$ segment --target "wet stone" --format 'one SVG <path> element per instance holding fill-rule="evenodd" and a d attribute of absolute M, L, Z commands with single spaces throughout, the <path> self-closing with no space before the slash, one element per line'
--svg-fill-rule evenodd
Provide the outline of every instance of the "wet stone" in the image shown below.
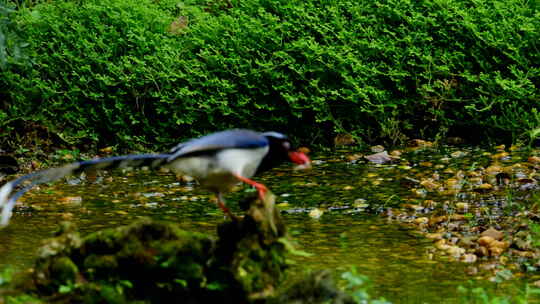
<path fill-rule="evenodd" d="M 480 246 L 488 247 L 496 240 L 493 237 L 489 236 L 483 236 L 479 238 L 478 241 L 477 241 Z"/>
<path fill-rule="evenodd" d="M 464 262 L 465 263 L 474 263 L 476 262 L 478 258 L 475 254 L 469 253 L 470 254 L 465 254 L 461 256 L 460 261 Z"/>
<path fill-rule="evenodd" d="M 487 236 L 492 238 L 495 240 L 500 240 L 504 237 L 504 233 L 493 228 L 489 228 L 480 234 L 482 237 Z"/>
<path fill-rule="evenodd" d="M 370 147 L 370 151 L 374 153 L 379 153 L 385 151 L 385 148 L 381 145 L 378 145 Z"/>

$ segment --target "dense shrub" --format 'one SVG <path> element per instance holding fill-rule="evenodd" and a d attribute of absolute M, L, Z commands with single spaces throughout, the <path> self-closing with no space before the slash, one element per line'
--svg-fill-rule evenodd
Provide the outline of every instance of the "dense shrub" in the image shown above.
<path fill-rule="evenodd" d="M 0 113 L 2 131 L 9 132 L 9 121 L 20 119 L 34 121 L 56 131 L 67 140 L 90 138 L 103 144 L 155 143 L 169 145 L 177 140 L 213 130 L 231 127 L 246 127 L 279 130 L 317 142 L 323 142 L 336 132 L 347 131 L 369 141 L 380 139 L 398 141 L 409 136 L 433 137 L 470 128 L 492 136 L 518 136 L 540 125 L 538 86 L 540 82 L 540 14 L 534 1 L 502 0 L 433 0 L 427 1 L 376 0 L 372 1 L 276 0 L 187 1 L 165 0 L 82 0 L 51 2 L 20 10 L 18 22 L 33 51 L 31 68 L 12 68 L 2 71 L 0 83 L 9 104 Z"/>

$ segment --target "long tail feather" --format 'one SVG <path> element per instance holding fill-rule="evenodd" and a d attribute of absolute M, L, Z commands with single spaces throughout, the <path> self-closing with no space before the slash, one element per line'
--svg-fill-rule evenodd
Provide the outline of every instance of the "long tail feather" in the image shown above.
<path fill-rule="evenodd" d="M 63 177 L 84 172 L 98 170 L 110 170 L 118 168 L 126 168 L 131 167 L 135 168 L 140 167 L 158 168 L 167 163 L 167 159 L 171 154 L 140 154 L 138 155 L 129 155 L 95 159 L 73 163 L 61 167 L 48 169 L 25 175 L 7 183 L 0 188 L 0 208 L 1 210 L 0 227 L 7 225 L 11 216 L 12 210 L 16 202 L 20 197 L 34 186 L 38 184 L 56 181 Z M 17 192 L 10 197 L 10 195 L 14 189 L 26 181 L 30 181 L 30 184 Z"/>

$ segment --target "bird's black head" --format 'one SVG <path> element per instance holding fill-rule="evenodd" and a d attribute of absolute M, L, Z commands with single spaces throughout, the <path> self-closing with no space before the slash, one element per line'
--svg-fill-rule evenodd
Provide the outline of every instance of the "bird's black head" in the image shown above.
<path fill-rule="evenodd" d="M 276 132 L 266 132 L 261 134 L 268 139 L 269 145 L 269 151 L 263 159 L 257 170 L 258 173 L 265 171 L 277 166 L 281 163 L 289 160 L 297 164 L 309 166 L 310 160 L 305 153 L 298 151 L 294 151 L 291 143 L 286 135 Z"/>

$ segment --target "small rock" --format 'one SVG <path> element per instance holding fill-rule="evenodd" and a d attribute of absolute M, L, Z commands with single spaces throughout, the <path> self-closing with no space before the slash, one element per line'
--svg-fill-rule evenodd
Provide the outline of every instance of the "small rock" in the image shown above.
<path fill-rule="evenodd" d="M 490 250 L 494 248 L 500 248 L 504 251 L 505 250 L 509 247 L 509 243 L 505 241 L 500 241 L 494 240 L 489 246 Z"/>
<path fill-rule="evenodd" d="M 435 240 L 439 240 L 443 238 L 443 237 L 442 233 L 427 233 L 425 236 L 426 238 Z"/>
<path fill-rule="evenodd" d="M 470 171 L 466 173 L 468 174 L 467 175 L 470 177 L 481 177 L 482 175 L 483 174 L 477 171 Z"/>
<path fill-rule="evenodd" d="M 463 157 L 467 155 L 467 153 L 463 151 L 456 151 L 450 154 L 452 158 L 459 158 Z"/>
<path fill-rule="evenodd" d="M 404 204 L 403 207 L 404 207 L 411 210 L 416 211 L 420 211 L 424 209 L 424 207 L 420 205 L 416 204 Z"/>
<path fill-rule="evenodd" d="M 379 153 L 385 151 L 385 148 L 381 145 L 378 145 L 370 147 L 370 151 L 374 153 Z"/>
<path fill-rule="evenodd" d="M 422 205 L 426 208 L 434 208 L 439 204 L 436 201 L 430 200 L 425 200 Z"/>
<path fill-rule="evenodd" d="M 393 160 L 388 154 L 386 150 L 382 152 L 366 156 L 365 157 L 367 160 L 373 163 L 379 164 L 383 164 L 389 162 Z"/>
<path fill-rule="evenodd" d="M 466 220 L 466 217 L 464 215 L 460 214 L 453 214 L 450 216 L 450 220 L 455 221 L 461 221 Z"/>
<path fill-rule="evenodd" d="M 458 190 L 462 188 L 460 181 L 454 178 L 450 178 L 445 181 L 445 183 L 447 188 L 451 189 Z"/>
<path fill-rule="evenodd" d="M 369 206 L 365 199 L 359 198 L 354 201 L 352 205 L 355 208 L 365 208 Z"/>
<path fill-rule="evenodd" d="M 183 175 L 183 174 L 181 175 L 177 175 L 177 180 L 179 180 L 179 181 L 187 183 L 192 182 L 195 180 L 193 177 L 187 175 Z"/>
<path fill-rule="evenodd" d="M 106 147 L 98 150 L 103 153 L 108 154 L 112 153 L 114 150 L 115 149 L 111 146 Z"/>
<path fill-rule="evenodd" d="M 79 196 L 74 196 L 76 197 L 64 197 L 59 199 L 62 203 L 67 204 L 72 204 L 77 205 L 81 204 L 83 199 Z"/>
<path fill-rule="evenodd" d="M 478 268 L 476 267 L 471 266 L 466 269 L 466 273 L 471 276 L 474 276 L 478 274 Z"/>
<path fill-rule="evenodd" d="M 485 169 L 485 172 L 490 175 L 495 175 L 500 173 L 504 170 L 503 169 L 501 166 L 497 165 L 491 165 Z"/>
<path fill-rule="evenodd" d="M 74 216 L 74 214 L 70 212 L 63 212 L 60 217 L 64 220 L 72 220 Z"/>
<path fill-rule="evenodd" d="M 528 158 L 528 162 L 531 163 L 536 164 L 540 163 L 540 157 L 538 156 L 531 156 Z"/>
<path fill-rule="evenodd" d="M 420 218 L 416 218 L 414 221 L 414 223 L 419 224 L 427 224 L 429 220 L 427 217 L 418 217 Z"/>
<path fill-rule="evenodd" d="M 70 161 L 74 159 L 74 156 L 71 154 L 66 154 L 62 156 L 61 159 L 63 160 Z"/>
<path fill-rule="evenodd" d="M 454 174 L 455 172 L 455 170 L 451 168 L 446 168 L 443 172 L 443 173 L 448 174 Z"/>
<path fill-rule="evenodd" d="M 493 187 L 492 185 L 487 183 L 482 183 L 484 184 L 479 185 L 473 189 L 477 192 L 482 193 L 483 193 L 487 192 L 493 189 Z"/>
<path fill-rule="evenodd" d="M 532 243 L 530 240 L 526 240 L 519 238 L 514 238 L 513 242 L 517 248 L 518 248 L 522 250 L 531 250 L 533 246 L 532 247 Z"/>
<path fill-rule="evenodd" d="M 442 215 L 444 216 L 439 216 L 430 218 L 429 225 L 435 225 L 445 221 L 448 219 L 447 216 Z"/>
<path fill-rule="evenodd" d="M 462 247 L 466 247 L 469 248 L 473 246 L 473 244 L 476 244 L 476 238 L 472 236 L 464 236 L 466 237 L 462 237 L 459 242 Z"/>
<path fill-rule="evenodd" d="M 487 248 L 482 246 L 480 247 L 479 247 L 475 250 L 475 254 L 480 257 L 484 257 L 489 255 L 489 252 Z"/>
<path fill-rule="evenodd" d="M 489 247 L 495 240 L 493 237 L 489 236 L 482 236 L 477 240 L 478 244 L 485 247 Z"/>
<path fill-rule="evenodd" d="M 470 179 L 469 177 L 469 182 L 471 185 L 478 186 L 483 184 L 483 179 L 480 177 L 471 177 Z"/>
<path fill-rule="evenodd" d="M 311 218 L 315 219 L 319 219 L 324 213 L 324 211 L 318 208 L 315 208 L 311 210 L 310 211 L 308 214 Z"/>
<path fill-rule="evenodd" d="M 449 255 L 455 258 L 458 258 L 465 253 L 465 249 L 458 246 L 448 246 L 450 247 L 446 250 Z"/>
<path fill-rule="evenodd" d="M 498 152 L 500 153 L 493 154 L 491 157 L 494 159 L 502 160 L 506 160 L 510 158 L 510 154 L 507 152 Z"/>
<path fill-rule="evenodd" d="M 501 255 L 504 251 L 504 249 L 497 247 L 490 247 L 489 249 L 491 256 L 497 256 Z"/>
<path fill-rule="evenodd" d="M 357 143 L 351 134 L 344 133 L 340 133 L 342 134 L 338 134 L 334 139 L 334 144 L 336 147 L 343 146 L 349 146 L 354 145 Z"/>
<path fill-rule="evenodd" d="M 431 179 L 425 179 L 421 181 L 420 184 L 421 185 L 428 190 L 434 190 L 440 188 L 441 186 L 440 184 L 436 182 Z"/>
<path fill-rule="evenodd" d="M 434 247 L 440 250 L 444 250 L 444 251 L 448 250 L 449 247 L 450 249 L 450 245 L 446 244 L 446 240 L 444 239 L 440 239 L 434 243 Z"/>
<path fill-rule="evenodd" d="M 346 157 L 347 161 L 352 162 L 354 162 L 362 158 L 365 155 L 358 153 L 354 154 L 348 155 Z"/>
<path fill-rule="evenodd" d="M 522 178 L 517 180 L 519 187 L 520 190 L 523 191 L 533 190 L 538 188 L 538 184 L 536 181 L 536 180 L 528 178 Z"/>
<path fill-rule="evenodd" d="M 470 254 L 465 254 L 461 256 L 460 261 L 464 263 L 474 263 L 476 262 L 478 258 L 475 254 L 469 253 Z"/>
<path fill-rule="evenodd" d="M 403 153 L 399 150 L 394 150 L 390 152 L 390 155 L 395 158 L 400 158 L 400 157 L 402 154 Z"/>
<path fill-rule="evenodd" d="M 417 197 L 421 197 L 421 198 L 425 197 L 428 193 L 428 191 L 427 190 L 422 188 L 423 189 L 411 189 L 412 193 L 416 195 Z"/>
<path fill-rule="evenodd" d="M 511 252 L 515 255 L 526 258 L 534 258 L 535 256 L 534 252 L 528 251 L 514 250 Z"/>
<path fill-rule="evenodd" d="M 504 237 L 504 233 L 493 228 L 489 228 L 480 234 L 481 237 L 486 236 L 488 236 L 498 241 L 502 239 Z"/>
<path fill-rule="evenodd" d="M 461 202 L 457 202 L 459 203 L 456 203 L 456 207 L 458 212 L 461 213 L 466 213 L 468 211 L 469 207 L 468 203 Z"/>
<path fill-rule="evenodd" d="M 419 139 L 413 139 L 409 141 L 408 145 L 411 147 L 429 147 L 433 146 L 433 143 L 425 140 Z"/>

